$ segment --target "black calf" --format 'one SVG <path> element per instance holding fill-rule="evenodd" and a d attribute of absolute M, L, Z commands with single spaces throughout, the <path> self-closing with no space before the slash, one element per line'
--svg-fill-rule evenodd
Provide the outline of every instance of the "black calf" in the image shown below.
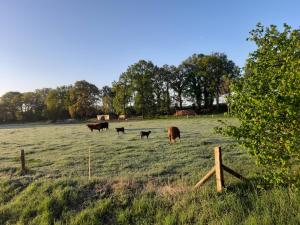
<path fill-rule="evenodd" d="M 119 132 L 122 132 L 124 135 L 125 131 L 125 128 L 123 127 L 119 128 L 115 128 L 119 135 Z"/>
<path fill-rule="evenodd" d="M 150 135 L 151 131 L 141 131 L 140 133 L 141 139 L 145 136 L 147 136 L 147 140 L 149 135 Z"/>

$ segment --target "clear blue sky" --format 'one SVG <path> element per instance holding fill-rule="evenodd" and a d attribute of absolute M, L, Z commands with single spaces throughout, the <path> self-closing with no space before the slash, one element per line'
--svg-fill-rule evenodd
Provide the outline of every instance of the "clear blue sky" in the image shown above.
<path fill-rule="evenodd" d="M 99 87 L 110 85 L 113 80 L 117 80 L 121 72 L 125 71 L 127 67 L 140 59 L 152 60 L 156 65 L 171 64 L 177 65 L 193 53 L 200 53 L 223 52 L 239 66 L 243 66 L 249 52 L 254 49 L 254 45 L 246 41 L 249 31 L 254 28 L 257 22 L 261 22 L 265 25 L 275 24 L 281 27 L 284 22 L 298 29 L 300 24 L 300 1 L 254 0 L 250 1 L 234 0 L 189 1 L 163 0 L 94 0 L 0 0 L 0 95 L 8 91 L 32 91 L 39 88 L 71 84 L 78 80 L 84 79 L 95 84 Z"/>

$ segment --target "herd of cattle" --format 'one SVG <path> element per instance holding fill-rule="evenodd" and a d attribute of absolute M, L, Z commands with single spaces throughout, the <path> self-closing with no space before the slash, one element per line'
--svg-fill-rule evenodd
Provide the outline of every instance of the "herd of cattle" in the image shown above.
<path fill-rule="evenodd" d="M 175 144 L 176 140 L 176 138 L 179 138 L 180 141 L 180 131 L 178 127 L 173 127 L 173 126 L 168 128 L 168 137 L 171 144 L 172 140 Z M 105 129 L 105 130 L 109 129 L 109 123 L 107 122 L 99 122 L 101 123 L 87 124 L 87 126 L 93 133 L 93 130 L 98 130 L 99 132 Z M 142 140 L 143 137 L 147 137 L 147 140 L 152 131 L 140 131 L 140 136 Z M 121 131 L 124 135 L 125 131 L 125 128 L 123 127 L 118 127 L 120 128 L 115 128 L 117 133 L 119 134 Z"/>

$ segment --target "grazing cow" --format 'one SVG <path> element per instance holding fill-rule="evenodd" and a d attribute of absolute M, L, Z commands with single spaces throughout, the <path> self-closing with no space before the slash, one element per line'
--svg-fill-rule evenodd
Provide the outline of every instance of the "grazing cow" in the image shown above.
<path fill-rule="evenodd" d="M 177 136 L 181 142 L 180 137 L 180 129 L 179 131 L 178 127 L 169 127 L 168 130 L 168 135 L 170 143 L 172 143 L 173 140 L 175 144 L 176 141 Z"/>
<path fill-rule="evenodd" d="M 96 124 L 87 124 L 87 126 L 91 131 L 92 133 L 94 129 L 99 131 L 100 133 L 101 125 L 102 124 L 98 123 Z"/>
<path fill-rule="evenodd" d="M 105 127 L 106 131 L 108 128 L 108 122 L 102 122 L 104 123 L 89 124 L 87 124 L 87 126 L 91 131 L 92 133 L 94 129 L 99 131 L 99 133 L 101 129 L 102 131 Z"/>
<path fill-rule="evenodd" d="M 149 135 L 150 135 L 151 131 L 141 131 L 140 133 L 141 139 L 145 136 L 147 136 L 147 140 Z"/>
<path fill-rule="evenodd" d="M 101 124 L 101 130 L 105 128 L 106 130 L 109 129 L 109 123 L 107 122 L 103 122 L 99 124 Z"/>
<path fill-rule="evenodd" d="M 124 135 L 125 131 L 125 128 L 123 127 L 119 127 L 121 128 L 115 128 L 119 135 L 119 132 L 122 132 Z"/>

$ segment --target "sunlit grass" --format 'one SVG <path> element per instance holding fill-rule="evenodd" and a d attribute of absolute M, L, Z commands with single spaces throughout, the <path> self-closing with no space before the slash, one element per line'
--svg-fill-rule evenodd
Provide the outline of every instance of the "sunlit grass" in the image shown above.
<path fill-rule="evenodd" d="M 91 132 L 84 124 L 56 125 L 34 124 L 2 126 L 0 132 L 0 224 L 273 224 L 300 224 L 299 203 L 300 197 L 299 192 L 286 189 L 261 190 L 256 187 L 257 174 L 259 170 L 245 152 L 237 147 L 232 140 L 215 134 L 213 128 L 218 125 L 218 117 L 197 117 L 196 118 L 164 119 L 110 123 L 110 129 L 99 133 L 98 131 Z M 225 173 L 225 189 L 223 193 L 216 193 L 214 178 L 198 190 L 193 190 L 193 186 L 214 165 L 213 148 L 219 145 L 223 148 L 223 163 L 250 179 L 248 182 L 242 182 Z M 182 134 L 181 143 L 169 144 L 166 129 L 170 126 L 178 126 Z M 28 173 L 24 176 L 20 175 L 19 151 L 22 147 L 25 151 Z M 88 151 L 91 147 L 92 179 L 88 181 Z M 148 140 L 139 138 L 140 130 L 152 130 Z M 125 134 L 118 135 L 114 128 L 125 126 Z M 231 123 L 236 123 L 235 119 L 230 119 Z"/>
<path fill-rule="evenodd" d="M 234 147 L 231 140 L 217 135 L 212 130 L 218 124 L 216 118 L 190 118 L 188 119 L 166 119 L 130 122 L 120 122 L 110 123 L 110 130 L 100 132 L 96 131 L 92 132 L 83 124 L 67 125 L 37 125 L 33 127 L 23 126 L 0 129 L 0 151 L 1 155 L 0 173 L 5 174 L 10 167 L 12 171 L 19 167 L 19 152 L 22 147 L 26 154 L 27 166 L 33 173 L 42 176 L 49 176 L 62 177 L 69 176 L 84 177 L 88 175 L 88 149 L 91 147 L 92 176 L 104 178 L 119 176 L 128 176 L 136 178 L 175 179 L 179 177 L 184 177 L 188 179 L 210 168 L 213 163 L 213 146 L 222 145 L 224 154 L 224 160 L 242 172 L 248 174 L 247 168 L 253 165 L 245 153 Z M 178 126 L 181 131 L 181 143 L 169 144 L 166 129 L 170 126 Z M 152 130 L 149 139 L 140 139 L 139 132 L 143 130 Z M 114 128 L 125 126 L 125 134 L 117 134 Z"/>

